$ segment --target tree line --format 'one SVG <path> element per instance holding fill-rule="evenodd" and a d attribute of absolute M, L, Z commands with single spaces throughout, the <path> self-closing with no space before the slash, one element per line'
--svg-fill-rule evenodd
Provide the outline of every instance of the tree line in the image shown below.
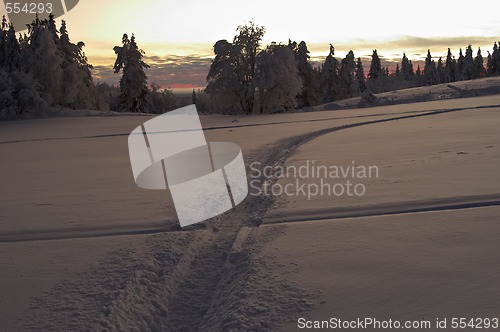
<path fill-rule="evenodd" d="M 139 48 L 134 35 L 123 34 L 121 45 L 113 48 L 117 58 L 112 70 L 122 75 L 118 87 L 104 83 L 94 84 L 91 72 L 92 68 L 83 50 L 85 43 L 72 43 L 65 20 L 57 29 L 53 15 L 41 21 L 37 17 L 28 27 L 27 33 L 17 36 L 13 25 L 2 19 L 0 33 L 0 119 L 8 119 L 26 115 L 41 115 L 50 107 L 138 112 L 163 113 L 190 103 L 195 103 L 200 111 L 206 113 L 259 113 L 284 112 L 349 98 L 405 88 L 453 82 L 500 75 L 500 52 L 497 42 L 485 61 L 479 48 L 475 56 L 470 44 L 456 59 L 449 48 L 446 59 L 440 58 L 435 62 L 429 49 L 423 68 L 415 67 L 405 54 L 394 70 L 383 66 L 377 50 L 373 50 L 367 75 L 361 58 L 356 58 L 352 50 L 342 59 L 336 58 L 334 45 L 330 45 L 330 50 L 321 66 L 312 66 L 306 43 L 289 40 L 287 44 L 272 43 L 263 48 L 261 43 L 267 29 L 252 22 L 238 27 L 237 32 L 232 41 L 218 40 L 213 47 L 215 56 L 208 71 L 206 88 L 183 100 L 154 83 L 148 85 L 146 71 L 149 67 L 144 60 L 144 51 Z"/>
<path fill-rule="evenodd" d="M 207 88 L 196 95 L 197 103 L 204 111 L 228 113 L 279 112 L 332 102 L 361 95 L 366 91 L 376 93 L 405 88 L 475 79 L 500 75 L 500 51 L 497 43 L 494 44 L 492 53 L 488 52 L 486 67 L 480 48 L 474 57 L 472 46 L 467 47 L 464 55 L 461 48 L 457 60 L 452 54 L 450 48 L 444 61 L 441 56 L 436 63 L 429 49 L 422 69 L 418 64 L 416 69 L 405 53 L 392 72 L 387 66 L 383 67 L 376 49 L 372 54 L 368 72 L 366 76 L 361 58 L 356 59 L 352 50 L 342 59 L 335 58 L 335 48 L 330 44 L 330 51 L 323 64 L 314 68 L 310 62 L 309 52 L 304 41 L 299 43 L 289 40 L 288 44 L 272 44 L 262 49 L 261 44 L 266 28 L 250 23 L 237 27 L 237 33 L 232 42 L 221 40 L 215 43 L 214 48 L 215 57 L 211 65 L 207 78 Z"/>
<path fill-rule="evenodd" d="M 134 37 L 123 36 L 121 47 L 115 47 L 117 58 L 114 68 L 115 73 L 123 72 L 119 88 L 102 82 L 96 85 L 91 74 L 92 67 L 83 50 L 85 46 L 84 42 L 72 43 L 65 20 L 63 20 L 58 28 L 52 14 L 49 18 L 41 20 L 37 17 L 27 28 L 27 33 L 17 35 L 14 26 L 3 17 L 0 28 L 0 119 L 13 119 L 29 116 L 42 116 L 51 108 L 64 108 L 93 110 L 162 113 L 176 108 L 179 102 L 170 90 L 161 88 L 155 83 L 147 84 L 144 69 L 148 67 L 142 60 L 144 52 L 138 48 Z"/>
<path fill-rule="evenodd" d="M 14 27 L 3 16 L 0 32 L 0 118 L 13 118 L 19 115 L 29 114 L 36 114 L 44 111 L 48 106 L 55 105 L 76 108 L 99 108 L 102 101 L 97 98 L 95 87 L 92 83 L 91 67 L 83 51 L 84 42 L 72 43 L 69 36 L 65 21 L 63 20 L 58 30 L 52 14 L 48 19 L 41 20 L 37 18 L 27 26 L 28 31 L 17 38 Z"/>

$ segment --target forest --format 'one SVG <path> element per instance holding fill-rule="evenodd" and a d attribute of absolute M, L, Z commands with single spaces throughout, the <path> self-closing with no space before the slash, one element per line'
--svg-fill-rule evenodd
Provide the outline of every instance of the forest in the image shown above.
<path fill-rule="evenodd" d="M 114 47 L 116 60 L 112 70 L 121 76 L 119 87 L 102 82 L 96 83 L 91 75 L 93 69 L 84 52 L 85 42 L 72 43 L 65 20 L 58 27 L 53 17 L 43 20 L 37 18 L 29 25 L 26 33 L 17 35 L 14 27 L 3 16 L 0 33 L 0 119 L 13 119 L 45 116 L 50 109 L 79 109 L 105 111 L 144 113 L 163 113 L 194 102 L 200 112 L 226 114 L 259 114 L 291 111 L 358 96 L 366 97 L 372 94 L 401 89 L 495 76 L 500 75 L 500 51 L 496 42 L 485 58 L 480 48 L 474 51 L 471 45 L 459 50 L 457 58 L 449 48 L 446 58 L 434 59 L 429 49 L 423 67 L 415 66 L 405 54 L 393 70 L 383 66 L 377 50 L 373 50 L 370 64 L 365 66 L 360 57 L 356 58 L 352 49 L 342 58 L 337 57 L 334 46 L 330 44 L 330 50 L 323 63 L 315 66 L 311 63 L 306 42 L 272 43 L 263 47 L 262 42 L 266 28 L 251 21 L 238 27 L 233 41 L 219 40 L 213 45 L 214 57 L 208 72 L 206 89 L 194 91 L 192 96 L 180 98 L 169 89 L 147 81 L 147 72 L 149 67 L 145 60 L 145 53 L 138 45 L 134 35 L 123 34 L 121 45 Z"/>

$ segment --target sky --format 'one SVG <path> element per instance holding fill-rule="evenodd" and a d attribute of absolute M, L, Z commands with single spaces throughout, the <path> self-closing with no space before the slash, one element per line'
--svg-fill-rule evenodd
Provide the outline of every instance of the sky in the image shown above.
<path fill-rule="evenodd" d="M 112 73 L 114 58 L 113 46 L 120 44 L 123 33 L 135 34 L 138 45 L 146 52 L 146 62 L 152 66 L 147 72 L 150 83 L 155 82 L 163 87 L 184 88 L 203 87 L 213 54 L 212 47 L 219 39 L 232 40 L 238 26 L 252 20 L 257 24 L 266 27 L 266 34 L 263 41 L 264 45 L 274 42 L 287 43 L 288 39 L 307 42 L 314 63 L 321 63 L 328 54 L 330 42 L 335 46 L 337 57 L 342 58 L 351 48 L 357 57 L 365 58 L 364 65 L 369 67 L 369 58 L 374 48 L 386 65 L 401 58 L 404 51 L 410 59 L 417 62 L 425 57 L 428 47 L 435 58 L 445 55 L 449 46 L 457 57 L 458 49 L 472 44 L 475 51 L 481 46 L 485 57 L 495 41 L 500 41 L 500 2 L 493 0 L 467 3 L 475 10 L 467 9 L 464 3 L 455 1 L 441 2 L 427 0 L 413 1 L 394 1 L 390 0 L 370 1 L 283 1 L 261 0 L 246 1 L 230 0 L 213 1 L 201 0 L 182 1 L 164 0 L 80 0 L 79 4 L 71 11 L 57 20 L 65 19 L 73 42 L 84 41 L 89 62 L 95 66 L 94 75 L 96 79 L 113 83 L 118 82 L 119 76 Z"/>

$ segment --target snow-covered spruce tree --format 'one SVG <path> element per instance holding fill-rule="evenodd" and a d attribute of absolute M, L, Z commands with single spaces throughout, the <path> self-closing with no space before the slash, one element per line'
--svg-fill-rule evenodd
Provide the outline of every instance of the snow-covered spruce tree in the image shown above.
<path fill-rule="evenodd" d="M 0 69 L 4 68 L 5 64 L 6 57 L 5 52 L 5 47 L 7 35 L 7 28 L 8 28 L 5 16 L 3 16 L 2 21 L 0 25 Z"/>
<path fill-rule="evenodd" d="M 120 110 L 130 112 L 141 112 L 145 110 L 146 106 L 146 99 L 148 92 L 147 77 L 144 70 L 150 67 L 142 59 L 145 52 L 137 46 L 134 35 L 129 39 L 128 35 L 124 34 L 122 38 L 122 46 L 115 46 L 114 50 L 117 57 L 114 66 L 114 73 L 119 73 L 122 69 L 123 73 L 120 82 L 120 88 L 121 92 L 120 99 Z"/>
<path fill-rule="evenodd" d="M 261 113 L 278 112 L 285 112 L 290 109 L 297 107 L 297 95 L 299 95 L 302 89 L 302 83 L 297 66 L 295 55 L 289 46 L 272 43 L 264 50 L 259 53 L 256 59 L 256 73 L 254 79 L 254 86 L 256 87 L 258 104 Z"/>
<path fill-rule="evenodd" d="M 443 62 L 442 57 L 440 57 L 437 64 L 436 70 L 437 84 L 446 82 L 446 77 L 445 68 Z"/>
<path fill-rule="evenodd" d="M 494 76 L 500 74 L 500 50 L 497 43 L 495 42 L 493 46 L 493 50 L 491 55 L 491 59 L 488 62 L 488 68 L 487 70 L 488 76 Z"/>
<path fill-rule="evenodd" d="M 495 50 L 493 50 L 493 59 L 495 62 L 496 74 L 494 75 L 500 75 L 500 50 L 498 46 L 495 53 Z"/>
<path fill-rule="evenodd" d="M 20 46 L 15 33 L 14 27 L 11 23 L 8 29 L 5 34 L 4 47 L 4 59 L 3 66 L 7 72 L 12 72 L 20 70 Z"/>
<path fill-rule="evenodd" d="M 23 57 L 23 63 L 24 69 L 38 84 L 41 97 L 50 105 L 60 104 L 62 97 L 62 78 L 63 74 L 62 67 L 63 58 L 55 39 L 53 31 L 49 27 L 47 20 L 41 21 L 37 18 L 32 24 L 29 31 L 29 44 Z"/>
<path fill-rule="evenodd" d="M 403 53 L 403 56 L 401 64 L 401 70 L 404 80 L 409 81 L 413 80 L 415 74 L 414 71 L 413 66 L 411 62 L 407 57 L 405 53 Z"/>
<path fill-rule="evenodd" d="M 456 80 L 456 62 L 453 56 L 452 56 L 450 48 L 448 48 L 448 51 L 445 63 L 445 78 L 444 82 L 447 83 L 455 82 Z"/>
<path fill-rule="evenodd" d="M 326 58 L 321 71 L 321 84 L 322 88 L 323 102 L 328 103 L 339 99 L 340 92 L 339 91 L 339 84 L 340 79 L 339 70 L 339 61 L 334 57 L 335 51 L 334 47 L 330 43 L 330 50 L 329 54 Z"/>
<path fill-rule="evenodd" d="M 358 57 L 356 65 L 356 71 L 355 76 L 358 87 L 358 90 L 360 93 L 366 90 L 366 78 L 364 72 L 363 64 L 362 63 L 361 58 Z"/>
<path fill-rule="evenodd" d="M 393 76 L 397 79 L 399 79 L 401 76 L 401 70 L 399 64 L 399 62 L 396 66 L 396 68 L 393 74 Z"/>
<path fill-rule="evenodd" d="M 476 78 L 482 78 L 486 76 L 486 70 L 484 66 L 484 60 L 482 55 L 481 48 L 478 48 L 477 54 L 474 60 L 474 64 L 475 68 Z"/>
<path fill-rule="evenodd" d="M 417 68 L 415 72 L 415 86 L 422 86 L 423 82 L 422 75 L 423 77 L 422 72 L 419 65 L 417 65 Z"/>
<path fill-rule="evenodd" d="M 425 85 L 433 85 L 437 83 L 437 74 L 436 65 L 431 55 L 430 50 L 428 50 L 427 56 L 425 62 L 423 77 L 424 75 L 424 81 Z"/>
<path fill-rule="evenodd" d="M 59 41 L 59 37 L 56 25 L 55 19 L 53 14 L 50 14 L 48 18 L 44 20 L 43 21 L 44 24 L 48 29 L 51 33 L 55 43 L 57 45 Z"/>
<path fill-rule="evenodd" d="M 340 76 L 340 99 L 345 99 L 354 97 L 356 94 L 357 88 L 355 79 L 356 65 L 354 54 L 352 50 L 350 50 L 344 59 L 341 60 L 339 76 Z"/>
<path fill-rule="evenodd" d="M 374 49 L 372 55 L 372 59 L 369 72 L 368 75 L 368 79 L 372 80 L 376 80 L 381 77 L 382 77 L 383 73 L 382 72 L 381 62 L 376 49 Z"/>
<path fill-rule="evenodd" d="M 46 103 L 40 98 L 36 84 L 30 76 L 20 71 L 19 60 L 19 52 L 20 48 L 13 25 L 8 26 L 4 17 L 0 31 L 0 45 L 3 46 L 0 53 L 4 56 L 0 60 L 0 119 L 12 119 L 29 114 L 34 114 L 45 111 Z"/>
<path fill-rule="evenodd" d="M 15 106 L 17 115 L 32 114 L 42 114 L 47 106 L 54 106 L 67 105 L 70 103 L 64 98 L 73 97 L 76 90 L 77 98 L 72 100 L 72 106 L 90 108 L 107 109 L 104 99 L 98 93 L 93 84 L 90 70 L 91 66 L 87 62 L 85 55 L 82 51 L 83 43 L 71 44 L 64 21 L 61 30 L 60 36 L 53 15 L 50 15 L 48 19 L 41 20 L 37 17 L 28 26 L 28 34 L 19 35 L 18 40 L 13 26 L 8 26 L 6 19 L 2 19 L 3 51 L 4 57 L 1 66 L 8 75 L 11 86 L 9 92 L 17 102 Z"/>
<path fill-rule="evenodd" d="M 309 61 L 310 58 L 308 49 L 306 44 L 303 40 L 298 44 L 289 40 L 289 46 L 295 55 L 299 75 L 302 81 L 302 92 L 297 97 L 297 103 L 299 108 L 317 105 L 320 101 L 320 86 L 319 77 Z"/>
<path fill-rule="evenodd" d="M 473 54 L 472 46 L 470 44 L 466 49 L 466 53 L 464 58 L 464 62 L 462 74 L 462 78 L 465 80 L 471 80 L 476 78 L 476 73 L 474 61 Z"/>
<path fill-rule="evenodd" d="M 492 75 L 491 69 L 493 65 L 493 59 L 490 52 L 488 51 L 487 61 L 486 71 L 486 75 L 487 77 L 492 76 L 491 73 Z"/>
<path fill-rule="evenodd" d="M 76 44 L 71 42 L 65 21 L 62 19 L 60 30 L 60 36 L 58 40 L 60 50 L 63 58 L 62 67 L 63 71 L 62 84 L 62 101 L 65 106 L 69 106 L 75 108 L 88 108 L 92 105 L 95 92 L 91 73 L 92 66 L 88 62 L 88 60 L 83 51 L 84 43 L 80 41 Z"/>
<path fill-rule="evenodd" d="M 455 78 L 456 76 L 456 81 L 460 81 L 464 80 L 463 75 L 464 71 L 465 61 L 462 50 L 460 47 L 459 56 L 457 60 L 455 68 L 456 70 Z"/>

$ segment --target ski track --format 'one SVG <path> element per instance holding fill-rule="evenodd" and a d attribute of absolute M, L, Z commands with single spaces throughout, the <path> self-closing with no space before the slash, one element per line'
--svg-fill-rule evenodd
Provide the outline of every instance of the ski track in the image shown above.
<path fill-rule="evenodd" d="M 375 113 L 366 115 L 348 116 L 332 117 L 306 120 L 284 121 L 277 121 L 265 123 L 254 123 L 238 125 L 216 126 L 203 128 L 204 131 L 218 130 L 223 129 L 229 129 L 251 127 L 256 127 L 278 125 L 298 123 L 304 123 L 319 122 L 351 119 L 368 118 L 388 115 L 383 113 Z M 56 141 L 63 140 L 93 139 L 98 138 L 107 138 L 128 136 L 130 133 L 118 133 L 114 134 L 95 135 L 74 137 L 53 137 L 33 139 L 22 140 L 0 141 L 0 145 L 7 144 L 11 144 L 31 142 Z M 419 110 L 393 113 L 391 115 L 413 114 L 420 115 L 424 115 L 430 112 L 446 112 L 477 109 L 488 108 L 498 108 L 500 105 L 489 105 L 487 106 L 468 107 L 460 108 L 446 109 L 434 111 Z M 162 133 L 161 131 L 156 133 Z M 155 132 L 150 133 L 154 134 Z"/>
<path fill-rule="evenodd" d="M 471 196 L 415 201 L 341 208 L 330 208 L 311 210 L 304 210 L 266 215 L 265 224 L 273 224 L 340 219 L 350 219 L 391 215 L 401 215 L 428 212 L 448 211 L 479 208 L 495 206 L 500 206 L 500 193 L 491 195 Z M 97 227 L 81 230 L 67 229 L 63 228 L 49 231 L 41 230 L 26 232 L 17 232 L 0 234 L 0 243 L 30 242 L 109 237 L 160 234 L 170 232 L 177 232 L 177 220 L 164 221 L 168 226 L 163 227 L 137 228 L 132 228 L 123 227 L 123 229 Z M 201 229 L 207 225 L 200 225 Z"/>
<path fill-rule="evenodd" d="M 308 311 L 312 307 L 311 295 L 284 280 L 272 276 L 272 267 L 254 257 L 262 244 L 255 241 L 256 232 L 271 240 L 279 229 L 268 235 L 264 229 L 256 227 L 274 202 L 274 198 L 249 196 L 244 202 L 231 211 L 206 222 L 201 226 L 186 228 L 180 231 L 152 235 L 141 252 L 114 253 L 111 258 L 86 274 L 75 279 L 58 285 L 46 295 L 34 300 L 31 308 L 22 319 L 22 327 L 29 330 L 142 331 L 173 331 L 276 330 L 286 315 Z M 342 130 L 368 125 L 467 110 L 497 107 L 493 106 L 481 106 L 474 108 L 460 108 L 423 112 L 329 128 L 281 140 L 249 156 L 249 161 L 259 161 L 264 165 L 282 165 L 302 145 L 320 136 Z M 260 280 L 255 278 L 256 273 L 270 279 Z M 4 243 L 17 239 L 10 237 Z"/>
<path fill-rule="evenodd" d="M 295 222 L 301 222 L 353 218 L 374 217 L 392 215 L 399 215 L 434 212 L 472 209 L 496 206 L 500 206 L 500 194 L 492 194 L 488 195 L 459 197 L 453 197 L 438 199 L 415 201 L 390 203 L 374 205 L 360 206 L 341 208 L 330 208 L 279 213 L 266 217 L 266 224 L 277 224 Z"/>

